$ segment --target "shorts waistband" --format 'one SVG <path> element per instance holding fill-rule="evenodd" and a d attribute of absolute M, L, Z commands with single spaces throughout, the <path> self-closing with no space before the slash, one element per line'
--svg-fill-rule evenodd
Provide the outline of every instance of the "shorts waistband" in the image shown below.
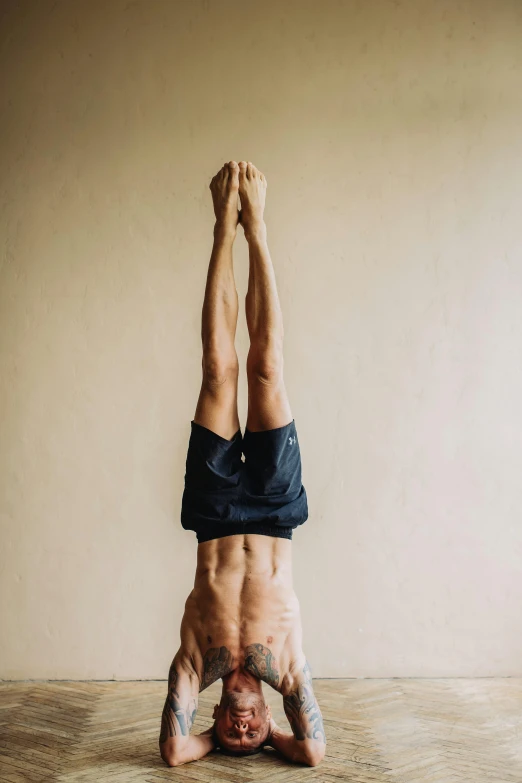
<path fill-rule="evenodd" d="M 292 540 L 293 528 L 279 527 L 260 522 L 238 523 L 225 523 L 227 522 L 214 525 L 207 525 L 204 530 L 200 530 L 197 535 L 198 544 L 204 542 L 234 535 L 243 535 L 250 534 L 261 535 Z"/>

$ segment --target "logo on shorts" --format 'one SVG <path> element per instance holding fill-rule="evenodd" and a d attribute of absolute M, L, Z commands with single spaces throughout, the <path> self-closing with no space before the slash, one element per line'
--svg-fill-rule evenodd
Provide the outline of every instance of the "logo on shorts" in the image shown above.
<path fill-rule="evenodd" d="M 296 437 L 294 436 L 290 436 L 288 440 L 289 441 L 289 445 L 294 445 L 296 442 Z"/>

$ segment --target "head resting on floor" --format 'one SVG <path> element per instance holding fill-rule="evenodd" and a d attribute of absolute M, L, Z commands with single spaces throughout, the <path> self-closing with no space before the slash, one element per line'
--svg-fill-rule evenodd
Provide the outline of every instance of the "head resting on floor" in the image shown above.
<path fill-rule="evenodd" d="M 223 693 L 220 703 L 215 705 L 213 715 L 214 720 L 213 731 L 214 744 L 223 752 L 230 755 L 249 755 L 261 751 L 269 736 L 271 715 L 270 706 L 266 703 L 262 694 L 250 692 L 241 692 L 229 691 Z"/>

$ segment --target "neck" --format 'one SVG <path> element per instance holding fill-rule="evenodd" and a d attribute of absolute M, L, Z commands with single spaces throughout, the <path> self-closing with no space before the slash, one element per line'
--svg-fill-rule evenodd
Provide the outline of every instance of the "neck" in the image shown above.
<path fill-rule="evenodd" d="M 242 693 L 254 693 L 262 695 L 262 684 L 260 680 L 242 669 L 238 668 L 222 679 L 222 696 L 229 692 Z"/>

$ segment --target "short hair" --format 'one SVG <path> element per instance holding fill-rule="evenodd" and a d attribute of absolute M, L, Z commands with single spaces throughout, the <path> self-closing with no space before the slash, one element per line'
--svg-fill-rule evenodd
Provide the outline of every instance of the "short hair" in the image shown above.
<path fill-rule="evenodd" d="M 219 748 L 220 752 L 225 755 L 234 756 L 240 756 L 253 755 L 261 752 L 267 743 L 267 738 L 261 742 L 258 747 L 246 750 L 231 750 L 222 747 L 216 731 L 216 723 L 214 722 L 212 729 L 212 738 L 215 748 Z"/>

